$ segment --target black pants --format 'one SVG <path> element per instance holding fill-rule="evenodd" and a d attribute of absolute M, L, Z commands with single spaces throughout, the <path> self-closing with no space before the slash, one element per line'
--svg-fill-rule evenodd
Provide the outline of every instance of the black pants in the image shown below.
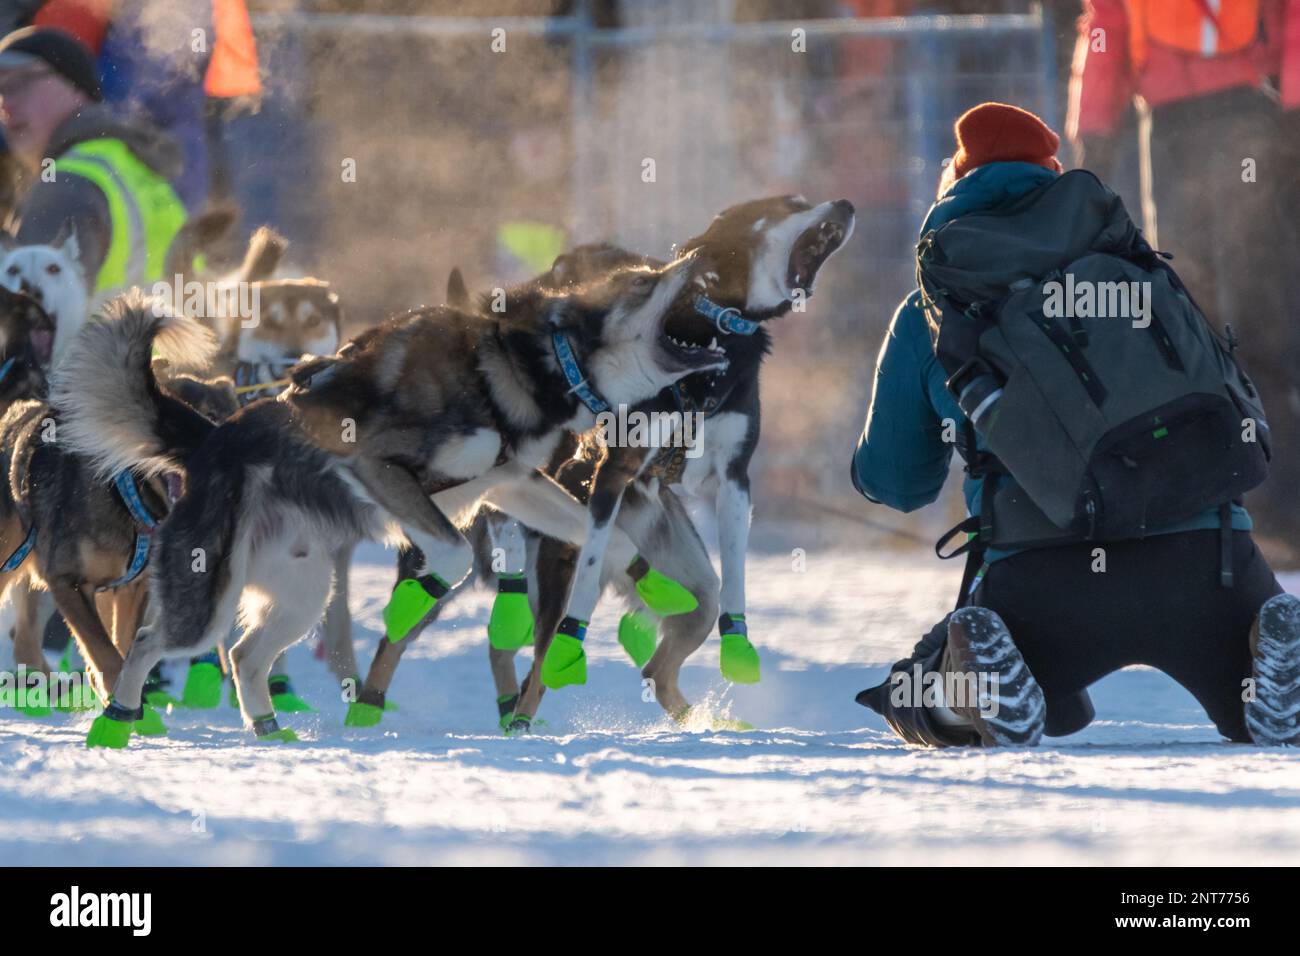
<path fill-rule="evenodd" d="M 1085 690 L 1094 682 L 1123 667 L 1142 663 L 1163 671 L 1194 695 L 1223 736 L 1235 741 L 1249 741 L 1243 714 L 1243 682 L 1251 676 L 1250 631 L 1259 606 L 1282 589 L 1246 531 L 1233 533 L 1235 587 L 1220 586 L 1220 532 L 1207 529 L 1102 545 L 1082 544 L 1023 552 L 991 564 L 972 602 L 998 612 L 1047 699 L 1047 734 L 1058 737 L 1082 729 L 1093 715 Z M 893 666 L 906 671 L 917 660 L 927 667 L 938 667 L 947 638 L 946 617 L 919 642 L 910 658 Z M 1105 572 L 1093 571 L 1096 547 L 1104 548 Z M 957 743 L 965 740 L 928 740 L 923 733 L 914 742 Z M 877 710 L 875 699 L 861 701 Z"/>

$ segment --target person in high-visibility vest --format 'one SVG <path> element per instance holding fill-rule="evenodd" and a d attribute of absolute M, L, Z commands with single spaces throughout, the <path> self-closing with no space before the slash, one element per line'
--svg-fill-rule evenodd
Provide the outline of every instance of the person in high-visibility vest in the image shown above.
<path fill-rule="evenodd" d="M 103 105 L 94 60 L 88 50 L 71 36 L 51 28 L 32 27 L 13 32 L 0 42 L 0 115 L 13 155 L 29 170 L 31 185 L 18 202 L 16 240 L 21 245 L 51 243 L 70 222 L 75 231 L 82 270 L 95 302 L 132 285 L 146 286 L 162 278 L 168 247 L 186 220 L 186 210 L 169 181 L 178 172 L 181 155 L 172 139 L 137 121 L 117 118 Z"/>

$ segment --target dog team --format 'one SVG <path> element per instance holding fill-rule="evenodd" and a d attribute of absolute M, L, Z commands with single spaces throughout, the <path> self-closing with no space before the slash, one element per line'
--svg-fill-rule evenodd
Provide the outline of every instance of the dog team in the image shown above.
<path fill-rule="evenodd" d="M 162 661 L 221 651 L 245 722 L 259 740 L 295 740 L 277 721 L 274 670 L 284 651 L 321 623 L 326 655 L 340 680 L 355 688 L 347 724 L 377 724 L 401 654 L 473 572 L 499 589 L 488 631 L 502 729 L 527 732 L 546 689 L 586 682 L 585 627 L 603 590 L 610 587 L 630 604 L 618 634 L 667 713 L 680 721 L 691 709 L 678 684 L 680 668 L 719 622 L 722 673 L 734 681 L 757 682 L 760 660 L 746 632 L 744 566 L 750 511 L 748 469 L 759 431 L 758 371 L 772 343 L 766 325 L 812 293 L 819 271 L 854 230 L 852 204 L 777 197 L 731 206 L 666 262 L 608 245 L 578 246 L 529 283 L 475 301 L 453 273 L 446 304 L 397 316 L 340 344 L 343 310 L 325 282 L 274 277 L 284 244 L 265 229 L 255 233 L 241 269 L 214 285 L 255 290 L 256 317 L 187 315 L 181 298 L 135 290 L 111 297 L 92 315 L 76 264 L 74 233 L 46 246 L 11 248 L 3 257 L 4 402 L 0 446 L 9 480 L 0 492 L 0 583 L 15 600 L 14 659 L 31 674 L 44 673 L 39 592 L 47 591 L 75 640 L 103 710 L 90 728 L 88 746 L 125 747 L 131 733 L 164 732 L 148 691 Z M 385 633 L 363 681 L 352 655 L 345 582 L 350 551 L 365 538 L 399 545 L 398 578 L 384 614 Z M 690 456 L 681 441 L 607 443 L 596 422 L 610 410 L 697 417 Z M 682 498 L 712 499 L 718 515 L 721 582 Z M 176 237 L 178 276 L 192 243 L 224 224 L 199 220 Z M 535 642 L 533 665 L 520 683 L 512 657 Z"/>

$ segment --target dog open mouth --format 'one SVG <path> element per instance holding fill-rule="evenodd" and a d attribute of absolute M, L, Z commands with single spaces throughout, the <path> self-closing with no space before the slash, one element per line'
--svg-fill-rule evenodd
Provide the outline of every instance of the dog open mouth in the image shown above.
<path fill-rule="evenodd" d="M 804 231 L 795 242 L 790 255 L 787 276 L 789 289 L 810 292 L 821 267 L 841 246 L 846 240 L 852 213 L 847 223 L 837 219 L 829 219 Z"/>
<path fill-rule="evenodd" d="M 52 356 L 54 333 L 53 327 L 32 330 L 29 338 L 33 356 L 38 364 L 42 366 L 48 365 Z"/>
<path fill-rule="evenodd" d="M 666 361 L 660 362 L 665 368 L 675 371 L 721 371 L 726 369 L 729 359 L 715 336 L 706 344 L 697 344 L 671 334 L 666 317 L 659 334 L 658 343 Z"/>

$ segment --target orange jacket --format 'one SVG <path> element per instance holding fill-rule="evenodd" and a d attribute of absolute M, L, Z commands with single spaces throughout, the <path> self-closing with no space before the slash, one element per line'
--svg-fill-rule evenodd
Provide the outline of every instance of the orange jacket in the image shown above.
<path fill-rule="evenodd" d="M 1075 51 L 1066 132 L 1073 141 L 1086 134 L 1110 134 L 1134 96 L 1139 95 L 1152 107 L 1237 87 L 1257 86 L 1267 78 L 1281 82 L 1285 108 L 1300 107 L 1300 0 L 1085 0 Z M 1104 38 L 1104 51 L 1093 48 Z"/>
<path fill-rule="evenodd" d="M 213 0 L 213 17 L 215 37 L 211 59 L 205 76 L 204 89 L 209 97 L 229 98 L 260 94 L 262 89 L 259 76 L 257 51 L 247 9 L 244 0 Z"/>

